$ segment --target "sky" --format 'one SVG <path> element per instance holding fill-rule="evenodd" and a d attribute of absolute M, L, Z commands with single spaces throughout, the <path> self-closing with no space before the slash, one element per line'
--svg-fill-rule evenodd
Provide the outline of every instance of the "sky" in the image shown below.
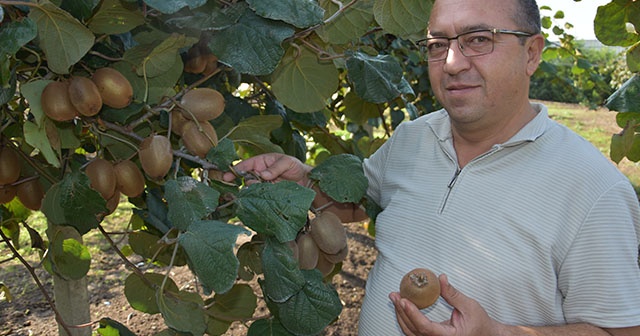
<path fill-rule="evenodd" d="M 545 10 L 540 12 L 542 16 L 549 16 L 553 17 L 554 13 L 559 10 L 563 11 L 565 15 L 565 19 L 562 21 L 555 21 L 553 22 L 562 26 L 564 22 L 570 22 L 575 27 L 568 31 L 568 32 L 576 37 L 576 39 L 595 39 L 595 35 L 593 31 L 593 23 L 597 10 L 598 6 L 606 5 L 612 1 L 610 0 L 583 0 L 579 2 L 575 2 L 572 0 L 537 0 L 538 6 L 540 7 L 545 5 L 551 7 L 553 11 Z M 551 35 L 549 39 L 553 39 Z"/>

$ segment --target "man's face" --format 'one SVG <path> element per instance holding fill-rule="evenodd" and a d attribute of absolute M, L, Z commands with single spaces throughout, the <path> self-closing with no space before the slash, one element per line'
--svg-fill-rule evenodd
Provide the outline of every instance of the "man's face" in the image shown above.
<path fill-rule="evenodd" d="M 529 75 L 527 49 L 516 36 L 508 34 L 494 34 L 494 50 L 489 54 L 471 57 L 462 55 L 457 39 L 450 42 L 450 48 L 444 60 L 429 62 L 429 74 L 433 90 L 438 100 L 446 108 L 454 122 L 467 123 L 482 121 L 479 125 L 491 123 L 509 113 L 516 102 L 519 107 L 523 100 L 528 102 L 528 89 Z M 431 12 L 428 36 L 452 37 L 471 31 L 481 29 L 499 29 L 522 30 L 511 18 L 516 6 L 515 1 L 493 0 L 437 0 Z"/>

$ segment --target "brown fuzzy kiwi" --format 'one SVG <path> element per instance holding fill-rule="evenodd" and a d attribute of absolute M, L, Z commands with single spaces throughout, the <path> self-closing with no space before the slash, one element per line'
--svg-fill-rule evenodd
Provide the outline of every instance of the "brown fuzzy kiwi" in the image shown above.
<path fill-rule="evenodd" d="M 215 55 L 210 53 L 205 55 L 205 59 L 206 65 L 204 70 L 203 71 L 203 75 L 209 75 L 218 69 L 218 57 Z"/>
<path fill-rule="evenodd" d="M 39 179 L 33 179 L 28 181 L 21 183 L 16 186 L 16 195 L 23 205 L 27 208 L 35 211 L 40 210 L 44 196 L 44 190 L 41 183 L 40 183 Z"/>
<path fill-rule="evenodd" d="M 190 121 L 184 125 L 182 136 L 182 141 L 189 152 L 202 158 L 205 158 L 210 149 L 217 145 L 218 141 L 217 134 L 211 123 L 207 121 L 201 122 Z"/>
<path fill-rule="evenodd" d="M 420 310 L 428 307 L 435 303 L 440 295 L 441 289 L 439 279 L 431 270 L 423 268 L 416 268 L 405 274 L 402 279 L 400 285 L 400 296 L 408 299 L 416 305 Z"/>
<path fill-rule="evenodd" d="M 319 254 L 320 252 L 315 242 L 311 236 L 307 233 L 302 233 L 304 234 L 299 235 L 296 241 L 298 246 L 298 260 L 300 269 L 309 270 L 315 268 L 318 262 Z"/>
<path fill-rule="evenodd" d="M 9 184 L 16 182 L 20 176 L 21 166 L 18 154 L 12 149 L 8 147 L 0 147 L 0 185 Z"/>
<path fill-rule="evenodd" d="M 183 131 L 185 126 L 190 120 L 185 118 L 183 114 L 183 113 L 180 112 L 175 110 L 171 113 L 171 129 L 172 133 L 182 136 Z"/>
<path fill-rule="evenodd" d="M 87 116 L 96 116 L 100 111 L 103 104 L 100 92 L 94 82 L 89 78 L 78 76 L 74 76 L 69 83 L 68 91 L 70 100 L 80 115 Z"/>
<path fill-rule="evenodd" d="M 129 160 L 124 160 L 114 165 L 114 168 L 116 176 L 116 189 L 128 197 L 137 197 L 144 191 L 145 185 L 144 175 L 135 163 Z"/>
<path fill-rule="evenodd" d="M 173 159 L 173 154 L 170 141 L 167 137 L 160 135 L 153 135 L 146 138 L 141 142 L 138 154 L 140 159 L 141 165 L 143 170 L 151 179 L 158 180 L 162 178 L 167 174 L 171 167 Z"/>
<path fill-rule="evenodd" d="M 17 193 L 16 187 L 12 185 L 0 185 L 0 204 L 8 203 L 9 202 L 13 200 Z"/>
<path fill-rule="evenodd" d="M 202 73 L 205 69 L 207 65 L 206 54 L 203 54 L 199 45 L 194 45 L 187 51 L 186 58 L 184 64 L 184 72 L 196 74 Z"/>
<path fill-rule="evenodd" d="M 320 212 L 311 222 L 310 227 L 310 233 L 320 250 L 327 254 L 337 254 L 341 250 L 347 246 L 347 240 L 346 231 L 339 217 L 333 213 L 328 211 Z"/>
<path fill-rule="evenodd" d="M 225 104 L 224 98 L 220 92 L 211 88 L 197 88 L 186 92 L 180 101 L 181 106 L 185 109 L 184 116 L 188 119 L 202 121 L 208 121 L 216 118 L 222 114 L 224 110 Z"/>
<path fill-rule="evenodd" d="M 69 87 L 69 83 L 65 81 L 54 81 L 46 85 L 41 95 L 41 105 L 44 112 L 50 119 L 61 122 L 73 120 L 78 114 L 77 110 L 70 100 L 68 89 Z"/>
<path fill-rule="evenodd" d="M 326 258 L 324 253 L 320 252 L 317 264 L 315 268 L 317 269 L 325 276 L 329 275 L 333 270 L 335 268 L 335 264 L 330 261 Z"/>
<path fill-rule="evenodd" d="M 114 167 L 111 162 L 102 158 L 96 158 L 87 165 L 85 169 L 85 173 L 89 179 L 92 188 L 100 193 L 102 197 L 106 200 L 110 199 L 114 194 L 116 190 L 116 185 L 117 181 Z"/>
<path fill-rule="evenodd" d="M 349 250 L 347 245 L 346 247 L 339 251 L 338 253 L 334 254 L 324 254 L 325 258 L 329 261 L 335 264 L 336 264 L 345 260 L 348 255 Z"/>
<path fill-rule="evenodd" d="M 107 215 L 112 213 L 116 210 L 119 203 L 121 194 L 120 191 L 116 190 L 112 197 L 107 200 L 106 201 L 106 207 L 108 210 Z"/>
<path fill-rule="evenodd" d="M 118 71 L 112 68 L 104 67 L 95 71 L 92 77 L 93 82 L 96 84 L 102 98 L 103 104 L 113 108 L 120 109 L 127 107 L 132 101 L 133 93 L 133 89 L 128 79 Z"/>

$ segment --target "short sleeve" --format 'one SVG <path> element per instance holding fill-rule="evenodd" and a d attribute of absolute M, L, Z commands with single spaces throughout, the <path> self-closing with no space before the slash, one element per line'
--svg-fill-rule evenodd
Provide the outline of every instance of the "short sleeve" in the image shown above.
<path fill-rule="evenodd" d="M 559 273 L 559 288 L 562 293 L 564 314 L 568 323 L 586 322 L 602 327 L 616 328 L 640 325 L 640 269 L 638 265 L 638 249 L 640 230 L 640 219 L 637 196 L 627 181 L 622 181 L 613 186 L 599 198 L 587 217 L 561 266 Z"/>

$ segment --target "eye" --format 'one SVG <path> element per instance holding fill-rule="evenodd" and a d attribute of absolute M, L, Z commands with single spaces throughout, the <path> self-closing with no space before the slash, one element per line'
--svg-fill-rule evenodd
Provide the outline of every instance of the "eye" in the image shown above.
<path fill-rule="evenodd" d="M 426 48 L 431 52 L 442 50 L 448 48 L 448 40 L 444 39 L 434 39 L 432 40 L 427 40 L 426 43 Z"/>
<path fill-rule="evenodd" d="M 472 34 L 468 35 L 465 39 L 467 45 L 482 45 L 490 43 L 492 40 L 491 35 L 480 33 L 478 34 Z"/>

